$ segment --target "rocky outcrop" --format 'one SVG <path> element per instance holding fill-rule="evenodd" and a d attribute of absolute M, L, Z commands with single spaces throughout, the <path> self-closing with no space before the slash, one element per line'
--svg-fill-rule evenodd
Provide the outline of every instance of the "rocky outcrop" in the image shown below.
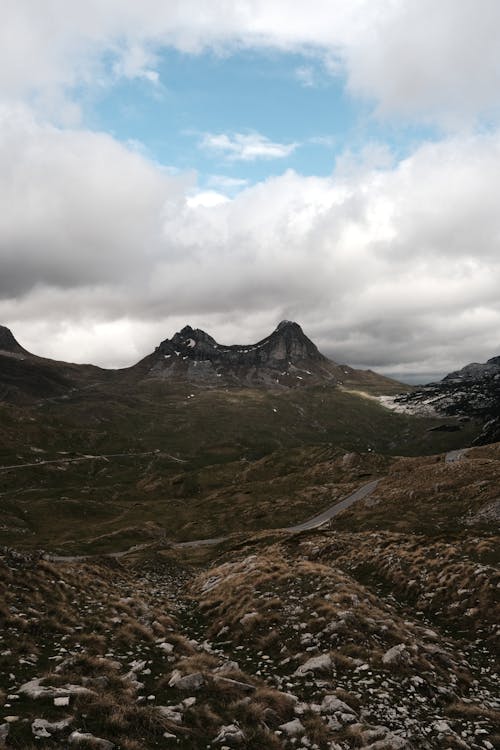
<path fill-rule="evenodd" d="M 217 343 L 210 335 L 200 329 L 194 329 L 188 325 L 170 339 L 164 340 L 156 350 L 160 355 L 186 358 L 192 361 L 209 361 L 217 365 L 228 366 L 262 367 L 284 365 L 291 362 L 295 363 L 309 360 L 321 362 L 327 360 L 318 350 L 314 344 L 303 332 L 297 323 L 289 321 L 282 321 L 271 335 L 254 344 L 225 346 Z"/>
<path fill-rule="evenodd" d="M 188 380 L 194 384 L 220 386 L 225 385 L 237 385 L 296 386 L 326 381 L 335 382 L 339 379 L 339 367 L 320 353 L 317 347 L 304 333 L 297 323 L 285 320 L 281 322 L 271 334 L 257 343 L 241 345 L 222 345 L 204 331 L 187 325 L 170 339 L 165 339 L 147 359 L 149 368 L 146 376 L 167 379 L 177 378 Z"/>
<path fill-rule="evenodd" d="M 463 420 L 476 419 L 484 424 L 479 435 L 473 444 L 482 445 L 500 441 L 500 356 L 495 356 L 483 364 L 473 363 L 449 374 L 439 382 L 426 385 L 412 392 L 392 398 L 384 399 L 384 403 L 400 411 L 416 414 L 435 414 L 462 418 Z"/>
<path fill-rule="evenodd" d="M 356 370 L 346 365 L 340 365 L 324 356 L 296 322 L 283 320 L 270 335 L 254 344 L 222 345 L 203 330 L 186 326 L 170 339 L 166 339 L 147 357 L 135 367 L 147 377 L 186 380 L 194 385 L 207 386 L 242 386 L 295 387 L 324 384 L 340 385 L 348 383 L 348 387 L 370 388 L 374 386 L 379 388 L 381 392 L 396 392 L 398 384 L 373 372 Z"/>

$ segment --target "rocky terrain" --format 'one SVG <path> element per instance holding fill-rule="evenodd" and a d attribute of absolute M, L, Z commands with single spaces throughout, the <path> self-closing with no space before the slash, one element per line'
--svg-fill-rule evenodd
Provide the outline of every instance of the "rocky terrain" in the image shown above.
<path fill-rule="evenodd" d="M 463 419 L 474 419 L 482 422 L 482 430 L 474 442 L 479 445 L 500 441 L 500 356 L 489 359 L 485 364 L 472 363 L 457 371 L 450 373 L 442 381 L 432 383 L 408 393 L 382 399 L 385 404 L 401 411 L 413 414 L 442 415 L 457 417 Z"/>
<path fill-rule="evenodd" d="M 312 748 L 316 750 L 464 748 L 492 750 L 500 741 L 497 651 L 499 642 L 498 512 L 489 514 L 500 478 L 500 445 L 421 459 L 388 459 L 369 457 L 373 473 L 382 475 L 374 492 L 320 529 L 296 533 L 275 531 L 231 538 L 215 547 L 177 549 L 160 540 L 119 559 L 49 560 L 46 554 L 25 554 L 3 547 L 0 557 L 0 736 L 6 748 L 71 747 L 136 750 L 159 747 L 200 748 Z M 350 474 L 364 465 L 364 456 L 348 453 L 340 461 Z M 427 526 L 407 510 L 413 506 L 435 514 Z M 445 493 L 457 498 L 450 514 Z"/>
<path fill-rule="evenodd" d="M 296 324 L 285 321 L 268 337 L 255 345 L 223 346 L 202 331 L 186 327 L 134 367 L 118 372 L 42 359 L 26 352 L 7 329 L 0 329 L 0 658 L 0 747 L 28 750 L 35 748 L 146 750 L 151 748 L 280 750 L 434 750 L 492 750 L 500 746 L 498 682 L 498 587 L 500 444 L 470 448 L 479 431 L 473 417 L 394 413 L 377 400 L 392 397 L 398 385 L 373 373 L 354 370 L 326 359 Z M 447 387 L 467 391 L 471 369 L 449 378 Z M 480 379 L 474 368 L 474 383 L 494 383 L 496 362 L 490 362 Z M 412 395 L 398 398 L 399 411 L 411 411 Z"/>

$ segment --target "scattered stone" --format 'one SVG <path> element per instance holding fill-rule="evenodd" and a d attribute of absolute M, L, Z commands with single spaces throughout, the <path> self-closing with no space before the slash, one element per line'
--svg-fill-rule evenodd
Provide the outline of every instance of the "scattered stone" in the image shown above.
<path fill-rule="evenodd" d="M 55 722 L 51 722 L 47 720 L 39 718 L 36 719 L 32 722 L 31 727 L 33 735 L 38 738 L 46 738 L 51 737 L 53 733 L 61 731 L 70 725 L 73 717 L 69 717 L 69 718 Z"/>
<path fill-rule="evenodd" d="M 226 744 L 230 746 L 237 746 L 244 742 L 246 738 L 243 732 L 237 724 L 232 724 L 228 725 L 222 726 L 218 734 L 213 741 L 213 744 Z"/>
<path fill-rule="evenodd" d="M 310 672 L 314 673 L 319 672 L 328 671 L 332 669 L 332 660 L 330 654 L 323 654 L 318 656 L 310 658 L 296 669 L 294 674 L 297 676 L 303 676 Z"/>
<path fill-rule="evenodd" d="M 166 642 L 162 642 L 158 644 L 158 647 L 167 654 L 172 654 L 174 650 L 174 645 L 170 643 Z"/>
<path fill-rule="evenodd" d="M 290 737 L 299 737 L 305 734 L 305 729 L 303 725 L 300 720 L 297 718 L 285 723 L 280 725 L 279 729 Z"/>
<path fill-rule="evenodd" d="M 247 613 L 240 619 L 240 625 L 244 625 L 255 620 L 255 619 L 259 618 L 259 613 L 255 611 Z"/>
<path fill-rule="evenodd" d="M 326 714 L 332 714 L 339 713 L 355 715 L 357 713 L 347 704 L 339 699 L 334 695 L 328 694 L 324 696 L 324 697 L 320 707 L 321 713 Z"/>
<path fill-rule="evenodd" d="M 213 671 L 219 674 L 224 674 L 230 672 L 237 671 L 241 671 L 238 662 L 234 661 L 227 661 L 220 665 Z"/>
<path fill-rule="evenodd" d="M 169 686 L 180 690 L 193 691 L 199 690 L 205 682 L 203 675 L 199 672 L 183 676 L 182 676 L 178 670 L 175 670 L 168 684 Z"/>
<path fill-rule="evenodd" d="M 115 744 L 105 739 L 96 737 L 90 733 L 75 731 L 68 737 L 68 742 L 71 744 L 80 744 L 83 742 L 88 743 L 95 747 L 98 750 L 112 750 L 115 748 Z"/>
<path fill-rule="evenodd" d="M 386 665 L 393 666 L 397 666 L 409 663 L 410 659 L 410 655 L 407 649 L 405 644 L 398 644 L 387 651 L 382 657 L 382 663 Z"/>
<path fill-rule="evenodd" d="M 61 687 L 42 686 L 41 683 L 43 678 L 36 678 L 19 687 L 19 693 L 29 698 L 35 699 L 64 697 L 78 695 L 93 695 L 94 691 L 79 685 L 67 684 Z"/>
<path fill-rule="evenodd" d="M 157 706 L 156 709 L 161 716 L 171 722 L 181 724 L 182 722 L 182 714 L 178 706 L 173 707 L 167 706 Z"/>
<path fill-rule="evenodd" d="M 60 697 L 55 697 L 54 700 L 54 705 L 59 707 L 64 706 L 68 706 L 70 701 L 70 697 L 68 696 L 64 696 Z"/>
<path fill-rule="evenodd" d="M 452 730 L 450 726 L 446 721 L 442 720 L 438 720 L 433 723 L 432 727 L 435 732 L 442 733 L 452 733 Z"/>

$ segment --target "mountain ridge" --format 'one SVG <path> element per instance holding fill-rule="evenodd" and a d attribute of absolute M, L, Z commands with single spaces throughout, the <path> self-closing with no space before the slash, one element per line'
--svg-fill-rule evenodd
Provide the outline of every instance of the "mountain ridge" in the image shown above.
<path fill-rule="evenodd" d="M 221 344 L 203 330 L 186 325 L 170 339 L 163 340 L 152 354 L 143 359 L 137 366 L 145 368 L 146 376 L 164 379 L 176 379 L 183 378 L 195 384 L 214 386 L 244 386 L 295 387 L 323 384 L 364 388 L 381 388 L 384 392 L 388 389 L 406 389 L 404 385 L 369 370 L 357 370 L 348 365 L 340 364 L 326 357 L 306 335 L 298 323 L 284 319 L 270 334 L 255 343 L 226 345 Z"/>
<path fill-rule="evenodd" d="M 473 444 L 482 445 L 500 441 L 500 356 L 494 356 L 485 363 L 471 363 L 458 370 L 449 373 L 440 381 L 430 383 L 408 393 L 385 399 L 388 405 L 411 414 L 433 414 L 457 417 L 463 420 L 477 420 L 484 425 Z"/>

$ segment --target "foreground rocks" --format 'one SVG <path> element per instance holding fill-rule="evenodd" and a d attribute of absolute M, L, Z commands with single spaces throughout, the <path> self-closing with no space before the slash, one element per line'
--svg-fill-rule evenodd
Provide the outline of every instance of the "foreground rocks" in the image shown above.
<path fill-rule="evenodd" d="M 197 574 L 159 557 L 133 567 L 110 561 L 56 564 L 5 550 L 0 561 L 1 608 L 0 653 L 0 747 L 31 749 L 35 747 L 141 750 L 148 748 L 219 748 L 339 750 L 421 750 L 466 748 L 492 750 L 499 742 L 498 680 L 491 649 L 493 641 L 469 622 L 469 635 L 447 633 L 443 618 L 431 619 L 399 593 L 405 546 L 396 547 L 393 535 L 377 534 L 378 560 L 385 561 L 382 545 L 399 572 L 397 579 L 375 577 L 385 581 L 383 591 L 369 583 L 365 569 L 355 565 L 376 548 L 370 536 L 314 532 L 271 546 L 263 544 L 238 551 Z M 489 602 L 483 577 L 477 575 L 466 582 L 470 600 L 480 591 L 483 602 Z M 440 558 L 440 575 L 445 577 L 455 571 L 455 557 Z M 417 572 L 406 567 L 407 577 Z"/>

